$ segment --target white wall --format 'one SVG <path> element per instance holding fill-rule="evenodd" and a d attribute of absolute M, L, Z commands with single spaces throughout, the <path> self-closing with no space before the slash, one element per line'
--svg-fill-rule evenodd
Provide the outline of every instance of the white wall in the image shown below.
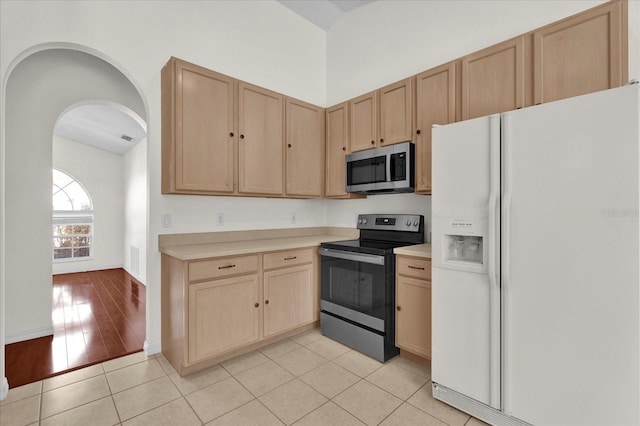
<path fill-rule="evenodd" d="M 124 255 L 124 268 L 141 283 L 146 284 L 146 258 L 147 236 L 147 203 L 148 199 L 147 182 L 147 142 L 146 138 L 139 142 L 124 155 L 124 244 L 122 248 Z M 131 260 L 131 247 L 136 247 L 138 251 L 138 271 L 134 270 Z"/>
<path fill-rule="evenodd" d="M 123 255 L 124 205 L 123 156 L 115 154 L 57 136 L 53 136 L 53 167 L 69 174 L 83 185 L 89 194 L 93 203 L 94 213 L 92 259 L 69 262 L 63 262 L 53 263 L 53 273 L 55 274 L 115 268 L 123 266 Z"/>

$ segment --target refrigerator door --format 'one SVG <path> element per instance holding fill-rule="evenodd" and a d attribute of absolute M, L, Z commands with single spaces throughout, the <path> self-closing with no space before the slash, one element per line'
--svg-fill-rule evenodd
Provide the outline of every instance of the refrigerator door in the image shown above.
<path fill-rule="evenodd" d="M 499 223 L 499 182 L 500 116 L 487 117 L 433 128 L 433 173 L 432 220 L 432 381 L 495 408 L 500 408 L 500 305 L 497 250 Z"/>
<path fill-rule="evenodd" d="M 502 277 L 504 329 L 504 412 L 532 424 L 593 425 L 627 425 L 640 423 L 640 321 L 638 200 L 639 196 L 638 151 L 639 132 L 638 85 L 632 85 L 503 114 L 503 178 Z"/>

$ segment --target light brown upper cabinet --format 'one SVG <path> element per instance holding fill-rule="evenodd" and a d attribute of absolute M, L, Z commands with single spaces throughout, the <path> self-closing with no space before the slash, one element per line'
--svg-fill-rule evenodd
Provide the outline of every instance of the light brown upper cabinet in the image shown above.
<path fill-rule="evenodd" d="M 432 150 L 431 131 L 434 124 L 447 124 L 455 121 L 456 109 L 456 62 L 451 62 L 421 73 L 416 78 L 416 134 L 415 138 L 416 148 L 416 193 L 431 194 L 432 186 L 431 172 Z"/>
<path fill-rule="evenodd" d="M 384 146 L 413 140 L 412 139 L 413 125 L 415 110 L 414 101 L 414 80 L 409 78 L 384 87 L 378 91 L 379 105 L 379 146 Z"/>
<path fill-rule="evenodd" d="M 283 195 L 284 149 L 283 145 L 284 127 L 284 102 L 283 95 L 240 81 L 239 85 L 239 143 L 238 154 L 239 192 L 244 193 L 270 195 Z"/>
<path fill-rule="evenodd" d="M 345 192 L 346 180 L 346 174 L 345 158 L 347 154 L 351 153 L 349 138 L 349 103 L 345 102 L 326 109 L 326 152 L 325 175 L 325 197 L 330 198 L 364 198 L 367 196 L 350 193 Z"/>
<path fill-rule="evenodd" d="M 215 192 L 222 193 L 233 193 L 235 172 L 234 149 L 236 137 L 234 130 L 235 126 L 235 79 L 172 57 L 162 70 L 162 193 L 180 193 L 191 194 Z"/>
<path fill-rule="evenodd" d="M 285 123 L 286 129 L 285 137 L 286 191 L 287 195 L 306 197 L 322 197 L 323 193 L 325 142 L 325 114 L 324 109 L 292 98 L 286 97 L 286 106 Z"/>
<path fill-rule="evenodd" d="M 534 102 L 538 104 L 620 86 L 627 82 L 627 2 L 611 2 L 545 27 L 533 33 L 534 57 Z"/>
<path fill-rule="evenodd" d="M 524 37 L 517 37 L 463 57 L 461 61 L 462 69 L 461 68 L 462 77 L 461 82 L 462 120 L 473 118 L 520 108 L 525 106 L 525 74 L 524 63 L 525 59 L 524 44 Z"/>
<path fill-rule="evenodd" d="M 343 198 L 349 196 L 345 191 L 345 184 L 346 180 L 345 171 L 345 157 L 350 151 L 349 145 L 348 110 L 348 103 L 345 102 L 326 109 L 326 159 L 325 182 L 325 197 Z"/>
<path fill-rule="evenodd" d="M 351 151 L 354 152 L 408 141 L 412 140 L 412 132 L 415 109 L 414 104 L 414 86 L 413 79 L 409 78 L 386 86 L 376 91 L 360 96 L 349 101 L 350 137 Z"/>
<path fill-rule="evenodd" d="M 351 151 L 354 152 L 369 149 L 376 146 L 377 134 L 377 92 L 371 92 L 349 101 L 349 114 Z"/>

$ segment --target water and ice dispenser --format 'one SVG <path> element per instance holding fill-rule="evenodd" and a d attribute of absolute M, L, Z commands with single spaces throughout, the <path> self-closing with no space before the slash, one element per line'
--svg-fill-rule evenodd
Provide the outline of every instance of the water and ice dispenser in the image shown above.
<path fill-rule="evenodd" d="M 435 216 L 434 221 L 439 235 L 440 243 L 434 254 L 439 257 L 437 264 L 441 266 L 457 269 L 461 268 L 467 270 L 479 272 L 486 272 L 487 265 L 488 233 L 488 216 L 482 212 L 471 212 L 476 213 L 460 217 Z"/>
<path fill-rule="evenodd" d="M 444 260 L 449 261 L 462 261 L 483 264 L 483 236 L 461 235 L 451 235 L 445 234 L 443 248 Z"/>

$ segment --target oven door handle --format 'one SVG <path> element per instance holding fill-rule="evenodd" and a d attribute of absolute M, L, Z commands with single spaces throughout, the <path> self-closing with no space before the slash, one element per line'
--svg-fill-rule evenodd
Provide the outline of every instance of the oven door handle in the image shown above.
<path fill-rule="evenodd" d="M 323 248 L 319 248 L 320 255 L 330 257 L 360 262 L 379 265 L 384 266 L 385 262 L 385 257 L 383 256 L 360 253 L 348 252 L 331 249 Z"/>

